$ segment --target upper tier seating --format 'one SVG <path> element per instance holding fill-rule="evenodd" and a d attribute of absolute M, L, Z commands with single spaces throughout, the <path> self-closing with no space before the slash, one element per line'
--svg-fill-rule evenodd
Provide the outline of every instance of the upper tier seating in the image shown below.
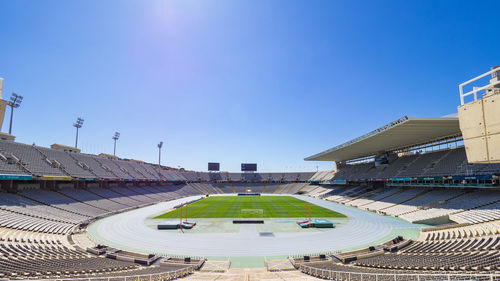
<path fill-rule="evenodd" d="M 80 177 L 85 178 L 93 178 L 97 176 L 91 172 L 92 171 L 82 168 L 86 166 L 79 165 L 77 160 L 71 156 L 71 154 L 61 151 L 57 150 L 38 147 L 39 151 L 50 160 L 55 160 L 59 162 L 62 166 L 65 172 L 73 177 L 78 178 Z"/>
<path fill-rule="evenodd" d="M 430 167 L 430 166 L 434 164 L 448 152 L 446 151 L 438 151 L 440 152 L 427 153 L 419 155 L 414 161 L 397 175 L 399 176 L 404 177 L 419 176 L 423 174 L 421 173 Z"/>
<path fill-rule="evenodd" d="M 3 174 L 24 174 L 27 172 L 23 170 L 22 170 L 17 163 L 11 161 L 7 158 L 11 154 L 7 151 L 1 151 L 0 149 L 0 172 Z M 6 155 L 3 154 L 5 153 Z"/>
<path fill-rule="evenodd" d="M 117 160 L 112 161 L 119 167 L 120 170 L 124 171 L 129 175 L 135 179 L 140 180 L 144 180 L 148 179 L 148 177 L 129 161 L 126 161 L 117 159 Z M 151 174 L 150 176 L 149 174 L 149 178 L 152 178 Z"/>
<path fill-rule="evenodd" d="M 158 166 L 154 166 L 149 164 L 132 161 L 135 162 L 136 167 L 137 166 L 140 166 L 139 170 L 142 168 L 145 172 L 146 175 L 151 175 L 153 179 L 161 179 L 161 174 L 158 169 Z"/>
<path fill-rule="evenodd" d="M 39 176 L 46 175 L 65 176 L 65 174 L 59 169 L 52 166 L 47 160 L 45 156 L 38 151 L 35 146 L 27 145 L 8 141 L 0 140 L 0 152 L 5 156 L 12 155 L 20 160 L 19 164 L 32 174 Z M 13 169 L 9 167 L 8 173 Z"/>
<path fill-rule="evenodd" d="M 127 170 L 122 167 L 119 166 L 116 160 L 109 159 L 104 157 L 95 157 L 94 159 L 101 164 L 102 167 L 106 167 L 106 170 L 110 171 L 113 175 L 119 178 L 124 179 L 131 179 L 134 177 Z"/>
<path fill-rule="evenodd" d="M 160 172 L 162 176 L 163 179 L 181 181 L 186 181 L 188 180 L 184 175 L 183 173 L 175 171 L 176 170 L 169 170 L 161 169 Z M 186 175 L 188 175 L 187 173 Z"/>
<path fill-rule="evenodd" d="M 397 158 L 387 165 L 375 167 L 373 162 L 357 164 L 348 164 L 338 165 L 338 169 L 333 177 L 337 179 L 385 178 L 400 177 L 445 176 L 466 175 L 475 175 L 500 173 L 500 164 L 468 164 L 464 148 L 460 147 L 451 149 L 432 152 L 411 154 Z M 318 173 L 312 177 L 319 177 Z"/>
<path fill-rule="evenodd" d="M 324 181 L 333 179 L 333 178 L 335 171 L 331 170 L 333 171 L 319 171 L 314 174 L 311 178 L 311 180 L 322 181 Z"/>
<path fill-rule="evenodd" d="M 348 179 L 363 178 L 364 174 L 374 165 L 371 161 L 370 163 L 352 164 L 353 165 L 349 164 L 341 166 L 339 164 L 337 172 L 334 176 L 334 179 Z"/>
<path fill-rule="evenodd" d="M 382 178 L 388 178 L 393 177 L 400 176 L 401 171 L 405 169 L 420 156 L 418 155 L 407 155 L 409 156 L 400 157 L 395 160 L 391 163 L 385 167 L 382 168 L 379 174 L 376 175 L 377 177 Z"/>
<path fill-rule="evenodd" d="M 71 176 L 75 178 L 100 178 L 104 179 L 143 180 L 205 181 L 217 180 L 236 181 L 257 181 L 290 182 L 315 180 L 322 181 L 336 179 L 346 179 L 408 177 L 434 176 L 475 175 L 500 173 L 500 164 L 467 164 L 465 152 L 463 147 L 424 153 L 418 153 L 400 157 L 394 160 L 390 164 L 375 167 L 373 162 L 357 164 L 339 164 L 337 172 L 325 171 L 314 173 L 309 172 L 289 173 L 230 173 L 226 172 L 212 173 L 177 170 L 158 169 L 153 165 L 133 160 L 113 159 L 94 155 L 68 152 L 8 141 L 0 140 L 0 174 L 30 174 L 37 177 L 44 176 Z"/>
<path fill-rule="evenodd" d="M 117 178 L 117 176 L 113 174 L 110 170 L 104 168 L 102 164 L 95 159 L 96 157 L 91 155 L 76 153 L 72 154 L 71 155 L 80 163 L 82 163 L 89 167 L 92 172 L 98 177 L 103 178 Z"/>

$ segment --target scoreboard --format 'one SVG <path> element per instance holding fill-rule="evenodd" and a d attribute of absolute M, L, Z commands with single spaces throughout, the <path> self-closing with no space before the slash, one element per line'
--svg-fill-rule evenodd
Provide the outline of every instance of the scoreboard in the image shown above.
<path fill-rule="evenodd" d="M 220 163 L 208 163 L 208 171 L 219 171 L 220 169 Z"/>
<path fill-rule="evenodd" d="M 257 171 L 257 164 L 255 163 L 242 163 L 241 166 L 241 171 L 245 172 L 249 171 L 253 171 L 253 172 Z"/>

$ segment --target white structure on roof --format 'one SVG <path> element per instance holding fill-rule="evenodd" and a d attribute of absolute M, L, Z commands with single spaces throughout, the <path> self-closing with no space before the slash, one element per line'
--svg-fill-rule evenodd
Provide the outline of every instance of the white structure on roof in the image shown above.
<path fill-rule="evenodd" d="M 468 161 L 471 163 L 500 163 L 500 150 L 496 148 L 500 147 L 500 66 L 495 66 L 492 70 L 463 83 L 459 85 L 461 104 L 458 108 L 458 114 L 460 122 L 460 127 L 464 140 Z M 464 93 L 464 86 L 472 86 L 471 84 L 489 75 L 492 75 L 487 85 L 479 87 L 474 87 L 471 91 Z M 464 99 L 469 96 L 474 96 L 474 101 L 467 103 Z M 483 98 L 478 98 L 478 94 L 483 94 Z"/>

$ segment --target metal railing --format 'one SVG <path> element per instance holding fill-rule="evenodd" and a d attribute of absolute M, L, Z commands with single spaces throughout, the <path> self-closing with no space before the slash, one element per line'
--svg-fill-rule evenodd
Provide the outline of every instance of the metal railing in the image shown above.
<path fill-rule="evenodd" d="M 487 85 L 480 87 L 473 87 L 473 90 L 466 93 L 463 92 L 463 88 L 464 86 L 480 79 L 486 76 L 496 72 L 500 71 L 500 66 L 498 66 L 487 72 L 474 78 L 467 81 L 459 85 L 459 89 L 461 102 L 461 105 L 464 105 L 465 101 L 465 97 L 472 95 L 474 95 L 474 101 L 478 100 L 477 96 L 478 92 L 485 91 L 492 88 L 497 85 L 500 85 L 500 78 L 499 80 L 495 82 L 489 83 Z"/>
<path fill-rule="evenodd" d="M 355 272 L 335 271 L 333 270 L 316 268 L 301 264 L 299 268 L 300 271 L 306 274 L 324 279 L 342 281 L 464 281 L 468 280 L 485 281 L 496 281 L 500 280 L 500 274 L 454 274 L 452 273 L 448 274 L 444 273 L 414 274 L 407 274 L 361 273 Z"/>
<path fill-rule="evenodd" d="M 59 277 L 43 279 L 37 279 L 37 281 L 152 281 L 173 280 L 179 278 L 184 277 L 194 272 L 195 268 L 193 265 L 189 267 L 180 269 L 174 271 L 170 271 L 161 273 L 151 274 L 135 275 L 125 276 L 93 277 L 68 277 L 70 278 Z M 27 279 L 24 281 L 29 281 Z"/>

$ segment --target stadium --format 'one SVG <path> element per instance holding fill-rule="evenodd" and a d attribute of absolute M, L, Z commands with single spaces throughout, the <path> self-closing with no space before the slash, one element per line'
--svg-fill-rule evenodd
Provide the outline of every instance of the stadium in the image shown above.
<path fill-rule="evenodd" d="M 497 280 L 500 276 L 500 174 L 499 139 L 500 69 L 493 69 L 459 86 L 462 104 L 456 115 L 434 118 L 403 117 L 352 140 L 306 158 L 307 161 L 334 161 L 337 169 L 329 171 L 285 173 L 260 173 L 255 163 L 243 163 L 241 173 L 219 172 L 219 163 L 209 163 L 209 171 L 190 171 L 103 154 L 97 155 L 82 153 L 77 147 L 55 144 L 49 148 L 16 142 L 11 134 L 2 133 L 0 143 L 0 279 L 5 280 L 190 280 L 411 280 Z M 464 94 L 463 87 L 485 79 L 489 81 Z M 8 102 L 3 100 L 2 117 L 6 107 L 16 104 L 15 97 Z"/>

